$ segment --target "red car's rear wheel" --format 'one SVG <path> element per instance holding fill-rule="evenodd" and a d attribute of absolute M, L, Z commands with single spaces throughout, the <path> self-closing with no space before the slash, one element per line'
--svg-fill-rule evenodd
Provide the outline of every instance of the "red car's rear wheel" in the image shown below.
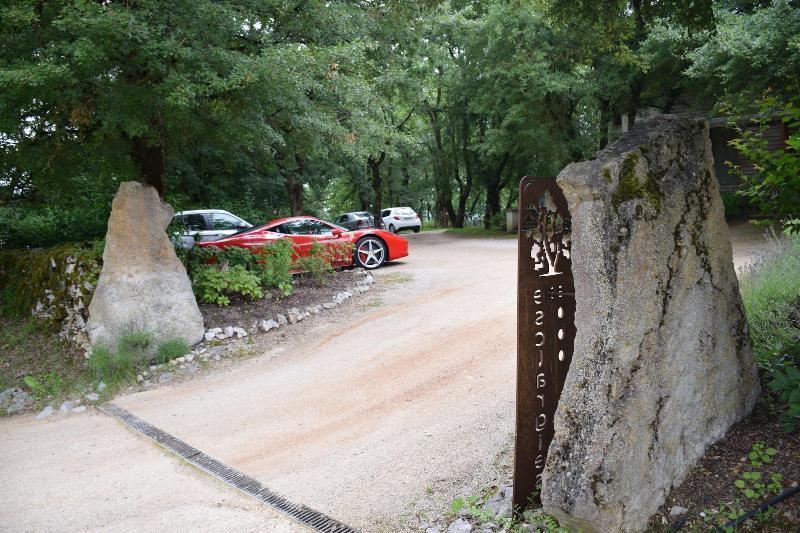
<path fill-rule="evenodd" d="M 385 245 L 380 239 L 373 237 L 364 237 L 356 243 L 354 260 L 357 265 L 366 269 L 374 269 L 379 267 L 387 260 L 387 249 Z"/>

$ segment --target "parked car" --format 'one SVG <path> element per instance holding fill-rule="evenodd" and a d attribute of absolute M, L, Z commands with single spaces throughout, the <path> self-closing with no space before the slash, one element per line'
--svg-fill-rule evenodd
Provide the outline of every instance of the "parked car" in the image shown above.
<path fill-rule="evenodd" d="M 229 236 L 244 229 L 251 228 L 252 224 L 237 216 L 225 210 L 212 209 L 208 210 L 194 210 L 178 212 L 174 215 L 169 227 L 168 231 L 174 242 L 178 242 L 185 248 L 190 248 L 197 242 L 204 242 L 213 241 L 223 237 Z"/>
<path fill-rule="evenodd" d="M 421 230 L 421 220 L 415 211 L 409 207 L 394 207 L 392 208 L 384 209 L 381 213 L 384 227 L 392 233 L 396 233 L 404 229 L 410 229 L 417 233 Z"/>
<path fill-rule="evenodd" d="M 236 247 L 248 248 L 257 253 L 261 251 L 265 245 L 278 239 L 291 239 L 297 257 L 307 257 L 315 241 L 325 245 L 334 245 L 344 243 L 351 243 L 355 246 L 353 256 L 337 267 L 354 265 L 369 269 L 376 269 L 386 262 L 408 256 L 408 240 L 386 231 L 374 228 L 369 228 L 350 231 L 345 228 L 307 216 L 299 216 L 273 220 L 263 225 L 241 231 L 233 235 L 214 241 L 199 243 L 200 247 L 215 247 L 219 248 Z"/>
<path fill-rule="evenodd" d="M 371 213 L 364 211 L 356 212 L 345 213 L 337 217 L 334 221 L 334 223 L 344 228 L 351 230 L 373 227 L 380 227 L 380 221 L 379 218 L 376 224 L 376 219 Z"/>

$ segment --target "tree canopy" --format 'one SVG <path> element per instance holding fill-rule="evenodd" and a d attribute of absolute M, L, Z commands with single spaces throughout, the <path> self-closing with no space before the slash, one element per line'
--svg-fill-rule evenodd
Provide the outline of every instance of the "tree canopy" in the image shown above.
<path fill-rule="evenodd" d="M 517 0 L 451 1 L 177 0 L 167 3 L 151 0 L 8 0 L 0 9 L 0 27 L 5 39 L 0 55 L 0 238 L 1 246 L 40 246 L 62 241 L 102 237 L 111 200 L 120 181 L 136 179 L 151 184 L 177 208 L 227 208 L 256 223 L 277 215 L 307 213 L 330 217 L 347 210 L 378 210 L 387 205 L 409 205 L 440 225 L 493 224 L 515 200 L 516 182 L 525 174 L 555 174 L 566 163 L 589 156 L 646 113 L 687 108 L 700 115 L 714 115 L 722 107 L 744 113 L 768 90 L 774 98 L 794 98 L 800 77 L 800 8 L 794 1 Z"/>

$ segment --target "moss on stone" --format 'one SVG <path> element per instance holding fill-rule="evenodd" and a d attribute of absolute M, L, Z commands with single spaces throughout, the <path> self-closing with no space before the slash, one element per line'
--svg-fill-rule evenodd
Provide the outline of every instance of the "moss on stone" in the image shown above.
<path fill-rule="evenodd" d="M 61 321 L 65 316 L 67 307 L 74 305 L 79 298 L 85 306 L 89 302 L 100 271 L 102 253 L 101 246 L 90 243 L 70 243 L 46 249 L 30 250 L 8 250 L 0 251 L 0 292 L 3 296 L 3 304 L 0 312 L 18 315 L 28 316 L 38 303 L 42 303 L 48 310 L 48 314 L 53 321 Z"/>
<path fill-rule="evenodd" d="M 642 199 L 654 206 L 657 212 L 661 210 L 663 194 L 660 189 L 656 178 L 650 174 L 647 175 L 644 183 L 642 183 L 636 173 L 636 166 L 639 160 L 639 153 L 633 152 L 624 159 L 620 167 L 618 185 L 612 196 L 612 204 L 615 210 L 618 210 L 620 205 L 628 201 L 636 199 Z"/>
<path fill-rule="evenodd" d="M 610 171 L 608 167 L 604 167 L 602 171 L 602 175 L 604 180 L 607 184 L 611 184 L 612 182 L 612 177 Z"/>

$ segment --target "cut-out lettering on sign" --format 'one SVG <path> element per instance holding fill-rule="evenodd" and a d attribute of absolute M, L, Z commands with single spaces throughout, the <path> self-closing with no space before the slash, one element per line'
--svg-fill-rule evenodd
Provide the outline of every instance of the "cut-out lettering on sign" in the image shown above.
<path fill-rule="evenodd" d="M 554 178 L 527 177 L 521 180 L 519 199 L 520 210 L 518 244 L 518 320 L 517 405 L 513 503 L 520 511 L 532 501 L 537 502 L 548 449 L 554 433 L 553 419 L 563 385 L 573 354 L 575 331 L 574 319 L 575 307 L 574 285 L 571 266 L 570 216 L 564 196 Z"/>

